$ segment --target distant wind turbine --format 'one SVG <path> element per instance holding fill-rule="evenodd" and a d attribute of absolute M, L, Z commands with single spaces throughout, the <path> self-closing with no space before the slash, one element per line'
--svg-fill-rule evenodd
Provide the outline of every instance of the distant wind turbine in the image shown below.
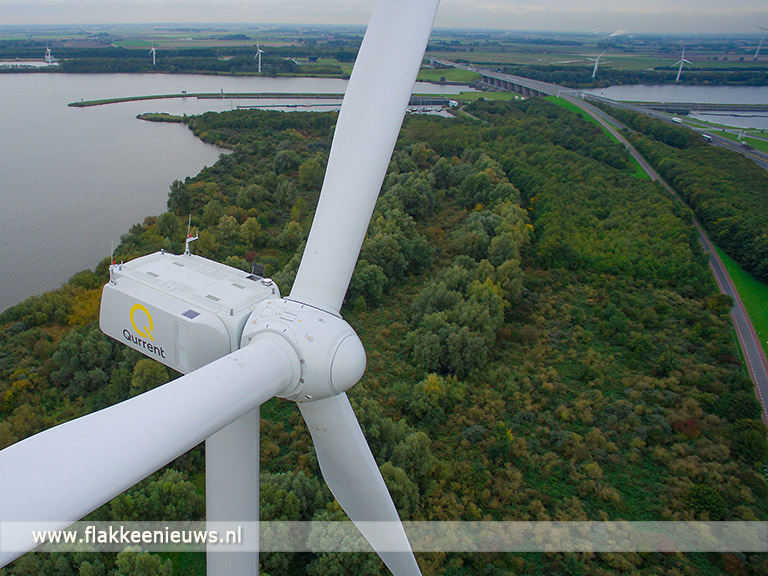
<path fill-rule="evenodd" d="M 605 51 L 603 51 L 600 55 L 595 58 L 587 58 L 588 60 L 593 61 L 594 61 L 594 66 L 592 76 L 592 78 L 595 78 L 597 73 L 600 59 L 605 53 Z"/>
<path fill-rule="evenodd" d="M 679 82 L 683 68 L 685 63 L 692 64 L 689 60 L 685 59 L 685 48 L 683 45 L 681 59 L 677 62 L 674 64 L 679 64 L 679 69 L 676 78 L 675 82 Z"/>
<path fill-rule="evenodd" d="M 49 64 L 53 64 L 56 60 L 53 58 L 51 50 L 47 44 L 46 43 L 45 62 Z"/>
<path fill-rule="evenodd" d="M 152 43 L 152 47 L 150 51 L 149 50 L 149 54 L 151 54 L 153 62 L 153 66 L 156 66 L 156 51 L 153 44 Z"/>
<path fill-rule="evenodd" d="M 753 61 L 757 61 L 759 54 L 760 50 L 762 47 L 766 34 L 767 31 L 768 33 L 768 28 L 765 28 L 761 26 L 756 26 L 763 31 L 759 44 L 754 56 Z"/>
<path fill-rule="evenodd" d="M 255 59 L 257 60 L 257 71 L 259 74 L 262 72 L 262 68 L 261 55 L 265 53 L 264 51 L 260 49 L 258 42 L 257 44 L 257 52 L 254 58 Z"/>

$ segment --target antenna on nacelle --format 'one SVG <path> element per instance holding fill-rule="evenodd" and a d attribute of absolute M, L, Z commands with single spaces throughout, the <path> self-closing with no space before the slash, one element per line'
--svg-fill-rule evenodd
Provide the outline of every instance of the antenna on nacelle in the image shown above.
<path fill-rule="evenodd" d="M 117 285 L 116 284 L 116 279 L 113 273 L 113 271 L 116 266 L 114 258 L 114 241 L 115 240 L 111 239 L 110 260 L 109 269 L 110 283 Z"/>
<path fill-rule="evenodd" d="M 190 255 L 190 243 L 198 239 L 200 234 L 196 231 L 195 237 L 192 237 L 191 232 L 191 213 L 189 216 L 188 229 L 185 244 L 185 250 L 184 255 Z"/>

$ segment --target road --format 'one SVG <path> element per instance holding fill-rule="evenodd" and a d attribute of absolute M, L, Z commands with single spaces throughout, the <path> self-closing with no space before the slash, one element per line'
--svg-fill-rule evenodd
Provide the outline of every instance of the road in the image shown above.
<path fill-rule="evenodd" d="M 768 154 L 757 150 L 751 150 L 747 149 L 739 143 L 719 135 L 715 132 L 711 130 L 690 126 L 691 128 L 703 134 L 705 133 L 712 138 L 712 143 L 719 146 L 727 148 L 733 151 L 741 153 L 751 159 L 764 169 L 768 170 Z"/>
<path fill-rule="evenodd" d="M 762 407 L 763 422 L 768 426 L 768 408 L 765 403 L 768 398 L 768 361 L 757 334 L 747 314 L 742 301 L 727 271 L 699 222 L 694 217 L 694 223 L 699 233 L 699 238 L 704 250 L 709 255 L 709 265 L 721 292 L 733 298 L 734 304 L 730 314 L 745 361 L 748 372 L 755 388 L 755 393 Z M 620 141 L 653 181 L 659 181 L 675 199 L 684 202 L 677 194 L 659 175 L 619 131 L 625 127 L 607 113 L 583 100 L 579 91 L 565 89 L 559 86 L 464 65 L 447 62 L 440 63 L 474 71 L 512 82 L 525 85 L 542 93 L 556 94 L 582 109 L 593 117 L 607 130 Z M 768 170 L 768 156 L 758 151 L 750 151 L 736 143 L 707 131 L 717 145 L 721 145 L 746 155 Z M 670 121 L 670 117 L 664 113 L 633 105 L 611 101 L 611 104 L 654 116 Z"/>
<path fill-rule="evenodd" d="M 768 154 L 759 150 L 750 149 L 743 146 L 739 143 L 718 134 L 712 126 L 697 125 L 692 121 L 686 120 L 685 126 L 702 134 L 706 134 L 711 137 L 714 145 L 720 146 L 741 154 L 756 162 L 761 167 L 768 170 Z M 643 114 L 667 122 L 672 123 L 672 115 L 667 113 L 643 106 L 608 99 L 590 94 L 589 99 L 603 101 L 613 107 L 624 109 Z M 580 96 L 582 93 L 573 92 L 573 96 Z M 593 107 L 596 112 L 600 110 Z M 559 95 L 565 97 L 564 93 Z M 619 123 L 613 120 L 620 127 Z M 610 117 L 606 113 L 605 117 Z"/>
<path fill-rule="evenodd" d="M 761 404 L 763 421 L 768 427 L 768 408 L 765 403 L 768 396 L 768 361 L 757 334 L 740 297 L 726 269 L 700 223 L 695 217 L 693 221 L 699 233 L 699 240 L 709 257 L 709 265 L 721 292 L 733 298 L 734 304 L 730 314 L 744 357 L 748 372 L 755 388 L 755 394 Z M 677 194 L 659 175 L 616 128 L 622 128 L 621 124 L 605 112 L 578 98 L 570 96 L 563 96 L 566 100 L 579 107 L 594 118 L 624 145 L 632 156 L 641 166 L 653 181 L 659 181 L 679 202 L 683 201 Z"/>
<path fill-rule="evenodd" d="M 624 109 L 651 116 L 666 122 L 672 122 L 672 115 L 649 107 L 614 100 L 590 93 L 585 93 L 577 89 L 572 89 L 549 83 L 481 68 L 476 66 L 438 59 L 434 62 L 443 65 L 479 73 L 488 78 L 492 78 L 525 87 L 543 94 L 554 95 L 565 97 L 569 99 L 578 98 L 580 103 L 586 98 L 605 102 L 611 106 Z M 687 123 L 689 127 L 703 134 L 705 133 L 712 137 L 713 144 L 724 147 L 744 155 L 754 161 L 763 168 L 768 170 L 768 154 L 760 151 L 746 148 L 739 143 L 717 135 L 711 127 L 691 125 Z M 592 114 L 597 113 L 597 109 L 593 108 Z"/>

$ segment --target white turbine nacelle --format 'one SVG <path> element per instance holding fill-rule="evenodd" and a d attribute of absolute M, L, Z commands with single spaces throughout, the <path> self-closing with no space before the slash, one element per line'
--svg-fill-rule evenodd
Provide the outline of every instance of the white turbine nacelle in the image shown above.
<path fill-rule="evenodd" d="M 103 333 L 182 373 L 189 373 L 238 349 L 245 324 L 256 305 L 266 299 L 280 297 L 277 286 L 271 281 L 196 255 L 175 255 L 164 252 L 159 252 L 111 267 L 111 281 L 103 288 L 100 324 Z"/>
<path fill-rule="evenodd" d="M 103 288 L 100 324 L 103 333 L 182 373 L 189 373 L 257 340 L 271 340 L 285 350 L 293 365 L 293 380 L 279 396 L 299 402 L 317 400 L 344 392 L 359 381 L 365 371 L 366 357 L 362 344 L 351 326 L 338 316 L 294 301 L 281 299 L 278 287 L 271 281 L 202 257 L 186 253 L 180 256 L 159 252 L 111 267 L 111 281 Z"/>

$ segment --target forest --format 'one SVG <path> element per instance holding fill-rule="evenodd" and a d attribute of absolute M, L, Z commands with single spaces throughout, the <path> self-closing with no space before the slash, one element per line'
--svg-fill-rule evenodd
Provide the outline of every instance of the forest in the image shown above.
<path fill-rule="evenodd" d="M 692 226 L 692 212 L 654 183 L 636 177 L 626 150 L 576 114 L 540 99 L 512 103 L 481 101 L 466 106 L 470 115 L 453 118 L 407 116 L 342 311 L 368 350 L 368 368 L 362 381 L 349 392 L 351 401 L 403 520 L 765 520 L 768 509 L 768 488 L 763 471 L 768 447 L 759 405 L 739 357 L 728 316 L 731 302 L 718 293 Z M 200 139 L 232 150 L 197 176 L 171 184 L 167 211 L 137 224 L 122 238 L 114 258 L 126 260 L 158 250 L 182 252 L 188 214 L 201 237 L 192 247 L 196 253 L 249 271 L 251 262 L 263 263 L 284 294 L 289 294 L 319 193 L 337 114 L 240 110 L 185 119 Z M 0 315 L 0 448 L 65 420 L 142 393 L 178 375 L 101 334 L 97 323 L 100 288 L 107 279 L 106 260 L 93 271 L 79 272 L 60 290 L 33 297 Z M 762 575 L 768 573 L 766 554 L 421 553 L 416 555 L 425 575 Z M 262 407 L 261 520 L 342 520 L 346 518 L 323 483 L 309 436 L 296 408 L 275 398 Z M 204 513 L 203 449 L 199 446 L 93 513 L 90 519 L 151 520 L 201 519 Z M 203 574 L 201 554 L 27 554 L 1 571 L 0 576 Z M 269 576 L 387 573 L 374 553 L 263 554 L 260 569 Z"/>
<path fill-rule="evenodd" d="M 712 240 L 745 269 L 762 282 L 768 282 L 768 173 L 748 158 L 708 144 L 694 131 L 666 123 L 629 111 L 612 109 L 611 113 L 638 133 L 631 135 L 631 142 L 693 210 Z"/>

